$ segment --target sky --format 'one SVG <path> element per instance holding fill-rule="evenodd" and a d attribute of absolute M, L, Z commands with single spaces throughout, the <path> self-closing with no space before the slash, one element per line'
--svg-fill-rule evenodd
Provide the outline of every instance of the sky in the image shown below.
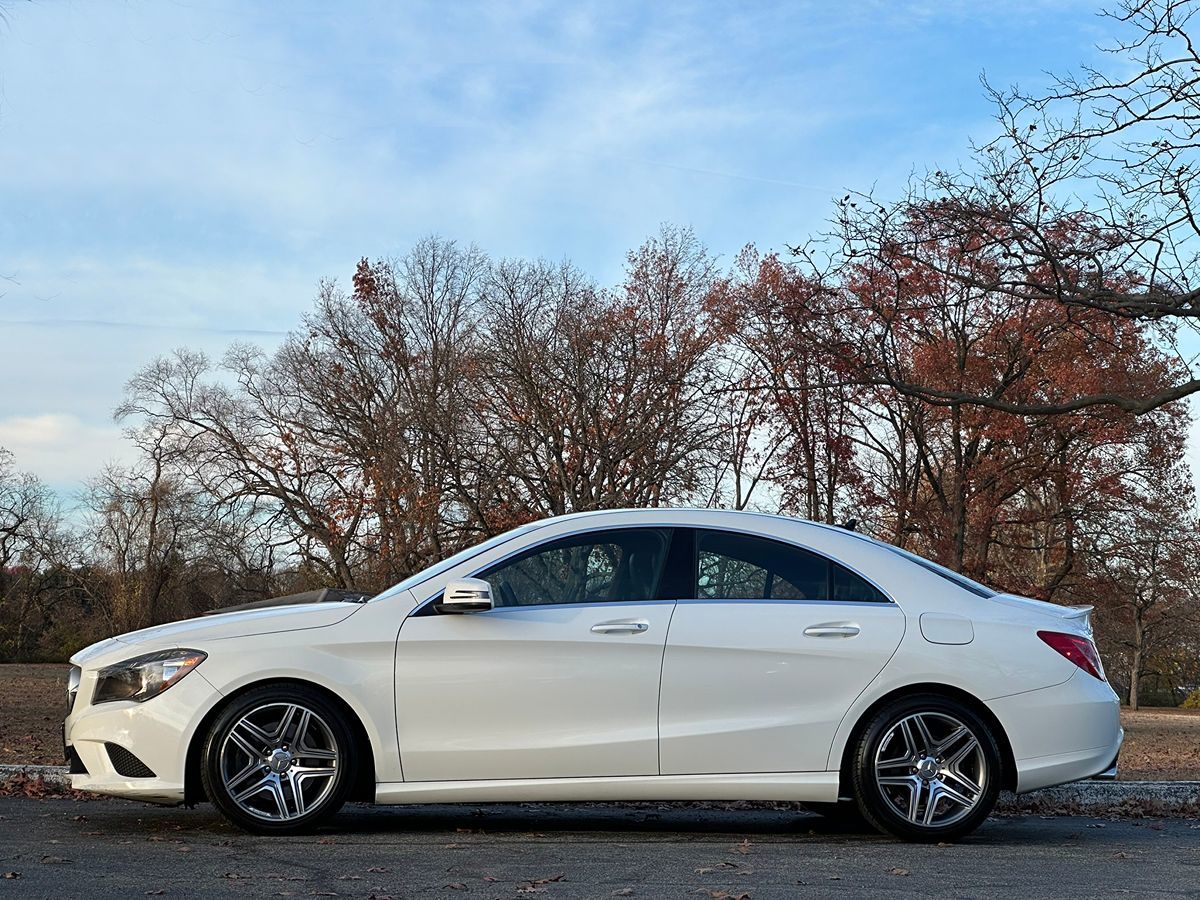
<path fill-rule="evenodd" d="M 477 244 L 494 256 L 569 258 L 604 283 L 619 278 L 624 255 L 667 222 L 689 227 L 726 262 L 746 243 L 780 250 L 820 231 L 836 197 L 853 188 L 896 197 L 911 173 L 966 160 L 971 140 L 992 134 L 991 110 L 979 80 L 1036 87 L 1056 72 L 1096 59 L 1111 30 L 1094 3 L 1071 0 L 847 0 L 841 3 L 499 2 L 274 3 L 143 0 L 0 0 L 0 446 L 67 498 L 104 464 L 133 457 L 112 415 L 130 375 L 157 356 L 186 345 L 218 356 L 234 340 L 271 346 L 300 321 L 323 277 L 348 281 L 358 258 L 399 255 L 428 233 Z"/>

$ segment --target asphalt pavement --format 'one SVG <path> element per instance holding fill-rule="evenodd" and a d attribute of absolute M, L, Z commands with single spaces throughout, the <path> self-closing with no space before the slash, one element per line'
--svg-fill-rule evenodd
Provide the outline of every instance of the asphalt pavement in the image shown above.
<path fill-rule="evenodd" d="M 0 813 L 0 898 L 93 898 L 158 896 L 411 898 L 675 898 L 914 897 L 1200 897 L 1200 821 L 1020 816 L 992 818 L 973 836 L 955 845 L 907 845 L 880 836 L 840 831 L 816 816 L 789 810 L 695 808 L 682 805 L 515 805 L 392 807 L 351 806 L 319 834 L 292 839 L 246 836 L 223 822 L 208 805 L 190 811 L 109 800 L 1 798 Z"/>

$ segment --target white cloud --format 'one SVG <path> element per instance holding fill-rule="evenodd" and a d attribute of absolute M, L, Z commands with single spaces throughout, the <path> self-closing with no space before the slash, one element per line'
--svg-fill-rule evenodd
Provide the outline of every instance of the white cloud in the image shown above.
<path fill-rule="evenodd" d="M 48 484 L 61 488 L 81 487 L 85 473 L 94 473 L 108 463 L 127 463 L 135 459 L 135 452 L 116 425 L 89 424 L 69 413 L 44 413 L 32 416 L 13 416 L 0 418 L 0 446 L 12 452 L 17 469 L 31 472 Z"/>

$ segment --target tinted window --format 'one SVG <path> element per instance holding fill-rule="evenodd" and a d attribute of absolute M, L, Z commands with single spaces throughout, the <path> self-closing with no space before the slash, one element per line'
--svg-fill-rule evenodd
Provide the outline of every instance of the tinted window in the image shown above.
<path fill-rule="evenodd" d="M 644 601 L 656 598 L 671 534 L 667 529 L 623 529 L 593 532 L 556 540 L 498 564 L 477 575 L 492 584 L 495 606 L 519 606 L 567 603 Z"/>
<path fill-rule="evenodd" d="M 886 602 L 886 597 L 859 576 L 823 557 L 782 542 L 735 533 L 716 531 L 698 531 L 697 536 L 697 597 L 701 599 L 772 599 Z"/>
<path fill-rule="evenodd" d="M 831 562 L 831 591 L 832 599 L 836 601 L 871 602 L 888 602 L 886 597 L 872 585 L 842 566 Z"/>

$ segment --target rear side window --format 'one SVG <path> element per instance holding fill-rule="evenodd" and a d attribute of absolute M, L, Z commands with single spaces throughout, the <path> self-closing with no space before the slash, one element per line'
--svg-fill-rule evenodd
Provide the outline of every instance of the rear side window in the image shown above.
<path fill-rule="evenodd" d="M 887 598 L 868 582 L 844 567 L 822 556 L 779 541 L 732 532 L 700 530 L 696 533 L 697 599 L 760 600 L 765 599 L 858 602 L 887 602 Z"/>

